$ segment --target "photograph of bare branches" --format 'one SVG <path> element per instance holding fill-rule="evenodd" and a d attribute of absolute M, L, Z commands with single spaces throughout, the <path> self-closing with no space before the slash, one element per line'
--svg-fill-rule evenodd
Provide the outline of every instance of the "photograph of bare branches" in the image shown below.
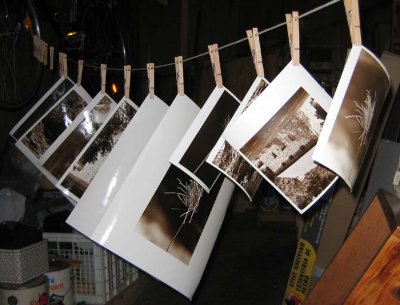
<path fill-rule="evenodd" d="M 79 159 L 73 164 L 72 168 L 65 178 L 60 183 L 63 188 L 69 191 L 69 195 L 76 196 L 72 199 L 77 199 L 81 198 L 83 194 L 95 176 L 107 157 L 118 141 L 120 137 L 135 114 L 136 113 L 136 109 L 126 101 L 122 101 L 119 107 L 105 124 L 95 138 L 85 150 Z"/>
<path fill-rule="evenodd" d="M 384 104 L 386 96 L 390 86 L 389 77 L 386 70 L 376 57 L 369 51 L 363 47 L 357 47 L 353 46 L 347 65 L 354 65 L 354 69 L 350 71 L 351 75 L 348 83 L 343 82 L 339 83 L 337 91 L 333 100 L 333 104 L 339 105 L 337 114 L 333 117 L 329 118 L 333 123 L 328 125 L 332 128 L 326 133 L 330 133 L 318 143 L 316 151 L 315 160 L 330 168 L 343 178 L 350 188 L 353 187 L 370 143 L 373 139 L 374 135 L 374 130 Z M 343 99 L 339 98 L 338 92 L 343 92 Z"/>
<path fill-rule="evenodd" d="M 93 108 L 82 116 L 83 117 L 79 124 L 64 140 L 44 163 L 43 167 L 53 175 L 57 180 L 60 179 L 71 164 L 84 147 L 90 140 L 105 120 L 115 106 L 115 102 L 111 100 L 108 96 L 104 96 Z"/>
<path fill-rule="evenodd" d="M 247 108 L 251 106 L 251 105 L 266 88 L 267 88 L 268 84 L 266 80 L 262 78 L 261 78 L 259 83 L 253 92 L 249 100 L 247 101 L 244 100 L 243 102 L 247 103 L 241 112 L 243 113 Z"/>
<path fill-rule="evenodd" d="M 223 132 L 239 105 L 239 102 L 229 93 L 225 90 L 222 94 L 204 123 L 195 136 L 180 160 L 179 163 L 191 172 L 210 189 L 212 188 L 220 173 L 213 166 L 206 162 L 208 155 L 219 139 Z"/>
<path fill-rule="evenodd" d="M 148 240 L 179 260 L 183 263 L 187 265 L 190 261 L 209 216 L 223 180 L 222 176 L 217 181 L 210 193 L 206 193 L 201 186 L 176 167 L 171 165 L 159 186 L 136 225 L 135 230 Z"/>
<path fill-rule="evenodd" d="M 221 148 L 213 160 L 212 163 L 239 186 L 245 193 L 249 200 L 252 200 L 263 178 L 227 141 L 223 141 Z"/>
<path fill-rule="evenodd" d="M 306 175 L 312 181 L 302 180 L 297 177 L 286 177 L 284 181 L 278 176 L 296 163 L 297 168 L 304 167 L 303 163 L 307 164 L 311 160 L 311 155 L 307 155 L 309 158 L 303 158 L 316 144 L 327 114 L 325 110 L 301 87 L 300 87 L 269 121 L 265 123 L 259 131 L 248 141 L 240 149 L 241 152 L 273 185 L 290 198 L 294 205 L 300 209 L 304 208 L 320 195 L 320 188 L 325 189 L 325 180 L 332 182 L 334 178 L 329 171 L 323 171 L 318 168 L 318 175 Z M 314 188 L 307 187 L 297 188 L 300 183 L 308 185 L 314 185 Z M 295 199 L 291 194 L 296 192 Z M 289 186 L 297 186 L 294 190 Z M 294 182 L 289 180 L 294 178 Z"/>
<path fill-rule="evenodd" d="M 221 139 L 218 143 L 221 142 L 219 150 L 211 160 L 207 160 L 218 169 L 237 184 L 244 192 L 251 202 L 262 180 L 262 176 L 225 140 Z M 233 116 L 232 121 L 247 109 L 265 89 L 268 84 L 265 79 L 260 79 L 258 84 L 250 96 L 249 100 L 243 99 L 242 104 L 237 111 L 241 111 Z"/>
<path fill-rule="evenodd" d="M 70 79 L 66 78 L 67 79 L 60 79 L 42 98 L 38 101 L 37 106 L 32 112 L 28 112 L 21 120 L 18 125 L 16 125 L 10 133 L 14 138 L 19 139 L 40 119 L 43 115 L 73 87 L 73 83 Z"/>
<path fill-rule="evenodd" d="M 54 142 L 67 128 L 83 109 L 87 106 L 87 102 L 77 91 L 71 90 L 63 99 L 58 102 L 56 106 L 39 121 L 35 125 L 21 140 L 24 145 L 39 159 Z"/>

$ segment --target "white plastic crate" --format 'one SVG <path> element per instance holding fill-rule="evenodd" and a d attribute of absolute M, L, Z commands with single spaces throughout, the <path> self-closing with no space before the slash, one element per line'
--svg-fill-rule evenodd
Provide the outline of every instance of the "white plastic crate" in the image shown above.
<path fill-rule="evenodd" d="M 138 278 L 138 269 L 126 261 L 115 255 L 111 252 L 93 242 L 89 239 L 78 233 L 52 233 L 44 232 L 42 238 L 47 239 L 49 255 L 60 255 L 68 259 L 79 260 L 80 264 L 72 268 L 73 272 L 75 302 L 80 302 L 84 301 L 88 304 L 104 304 L 119 293 L 126 287 Z"/>

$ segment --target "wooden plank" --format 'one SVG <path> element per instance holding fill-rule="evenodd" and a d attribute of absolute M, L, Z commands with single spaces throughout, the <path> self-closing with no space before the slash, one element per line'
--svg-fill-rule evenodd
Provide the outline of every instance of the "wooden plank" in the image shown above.
<path fill-rule="evenodd" d="M 381 248 L 386 240 L 397 226 L 397 218 L 394 213 L 398 208 L 393 208 L 388 202 L 386 198 L 389 195 L 380 191 L 375 197 L 367 210 L 360 220 L 320 279 L 309 294 L 304 303 L 306 305 L 314 305 L 321 304 L 321 300 L 329 300 L 329 304 L 342 304 L 362 276 L 365 271 Z"/>
<path fill-rule="evenodd" d="M 351 293 L 344 304 L 345 305 L 358 305 L 363 304 L 367 305 L 384 304 L 400 304 L 400 237 L 400 228 L 398 227 L 388 239 L 375 259 Z"/>

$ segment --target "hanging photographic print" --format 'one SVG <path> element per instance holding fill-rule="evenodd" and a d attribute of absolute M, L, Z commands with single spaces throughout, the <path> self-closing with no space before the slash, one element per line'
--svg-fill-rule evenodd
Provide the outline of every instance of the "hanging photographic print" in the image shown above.
<path fill-rule="evenodd" d="M 78 115 L 82 112 L 92 99 L 86 91 L 80 86 L 75 85 L 36 122 L 17 142 L 16 146 L 27 155 L 30 160 L 37 162 L 62 133 L 70 126 Z"/>
<path fill-rule="evenodd" d="M 220 88 L 216 87 L 211 94 L 202 108 L 199 114 L 189 128 L 170 158 L 170 162 L 182 170 L 196 181 L 208 192 L 210 191 L 220 174 L 221 173 L 205 161 L 214 146 L 217 142 L 228 123 L 239 106 L 240 102 L 230 91 L 225 88 Z"/>
<path fill-rule="evenodd" d="M 188 265 L 192 256 L 210 213 L 223 180 L 223 175 L 218 179 L 215 187 L 210 193 L 206 193 L 202 187 L 195 181 L 176 167 L 171 165 L 143 213 L 135 227 L 135 231 L 151 242 L 179 260 L 185 264 Z"/>
<path fill-rule="evenodd" d="M 56 183 L 62 176 L 81 151 L 90 140 L 107 118 L 116 105 L 116 103 L 106 94 L 98 93 L 91 103 L 91 108 L 84 110 L 68 128 L 56 141 L 52 147 L 55 146 L 54 149 L 47 150 L 40 160 L 44 170 L 43 172 L 50 181 L 56 184 Z"/>
<path fill-rule="evenodd" d="M 247 110 L 225 130 L 223 137 L 269 182 L 301 213 L 310 208 L 329 188 L 336 180 L 336 174 L 312 161 L 310 152 L 316 144 L 331 102 L 331 98 L 302 66 L 295 66 L 290 62 L 284 69 L 254 102 L 249 106 Z"/>
<path fill-rule="evenodd" d="M 160 99 L 156 95 L 152 100 L 148 96 L 142 103 L 136 114 L 128 125 L 109 155 L 76 205 L 70 219 L 79 229 L 84 235 L 91 236 L 95 228 L 102 218 L 105 211 L 108 207 L 141 153 L 167 111 L 169 107 Z M 85 215 L 91 215 L 90 219 Z"/>
<path fill-rule="evenodd" d="M 58 183 L 57 187 L 77 202 L 81 197 L 114 147 L 127 126 L 134 116 L 138 108 L 133 102 L 128 99 L 123 99 L 111 113 L 107 120 L 103 124 L 68 169 Z"/>
<path fill-rule="evenodd" d="M 33 125 L 36 122 L 62 97 L 75 85 L 69 78 L 61 77 L 39 100 L 23 117 L 14 127 L 10 132 L 10 135 L 16 140 L 23 136 Z"/>
<path fill-rule="evenodd" d="M 262 176 L 223 138 L 221 137 L 210 153 L 206 161 L 207 162 L 219 170 L 239 186 L 251 202 L 262 180 Z M 227 128 L 252 104 L 265 89 L 269 83 L 265 78 L 257 77 L 250 88 L 228 125 Z"/>
<path fill-rule="evenodd" d="M 343 72 L 334 96 L 332 104 L 313 156 L 314 160 L 329 168 L 341 177 L 352 190 L 354 185 L 369 145 L 373 138 L 374 131 L 388 91 L 390 87 L 389 75 L 380 61 L 369 50 L 362 46 L 353 46 L 349 55 Z"/>
<path fill-rule="evenodd" d="M 169 163 L 169 157 L 200 110 L 187 96 L 177 96 L 119 189 L 89 236 L 93 240 L 158 279 L 169 285 L 191 299 L 200 280 L 225 214 L 234 186 L 229 180 L 223 180 L 221 187 L 219 180 L 216 184 L 215 190 L 218 194 L 205 194 L 192 179 Z M 88 218 L 82 216 L 79 202 L 66 221 L 80 232 Z M 181 196 L 182 192 L 193 196 L 193 200 L 186 200 Z M 204 195 L 214 198 L 212 203 L 205 201 Z M 204 202 L 203 208 L 199 206 Z"/>

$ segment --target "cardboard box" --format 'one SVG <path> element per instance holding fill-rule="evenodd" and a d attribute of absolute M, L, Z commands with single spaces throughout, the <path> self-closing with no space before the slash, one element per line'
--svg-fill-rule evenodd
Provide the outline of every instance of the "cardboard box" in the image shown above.
<path fill-rule="evenodd" d="M 329 191 L 304 217 L 304 226 L 299 239 L 286 290 L 283 304 L 287 305 L 287 301 L 293 301 L 293 304 L 300 304 L 305 298 L 309 289 L 312 284 L 312 279 L 317 275 L 313 275 L 315 263 L 317 256 L 321 235 L 331 203 L 331 198 L 333 194 L 333 190 Z"/>
<path fill-rule="evenodd" d="M 379 189 L 382 189 L 398 197 L 397 193 L 393 186 L 393 179 L 399 165 L 400 151 L 400 143 L 382 139 L 379 145 L 373 165 L 367 187 L 366 188 L 364 196 L 360 202 L 358 210 L 359 210 L 358 215 L 363 215 L 368 206 Z"/>

